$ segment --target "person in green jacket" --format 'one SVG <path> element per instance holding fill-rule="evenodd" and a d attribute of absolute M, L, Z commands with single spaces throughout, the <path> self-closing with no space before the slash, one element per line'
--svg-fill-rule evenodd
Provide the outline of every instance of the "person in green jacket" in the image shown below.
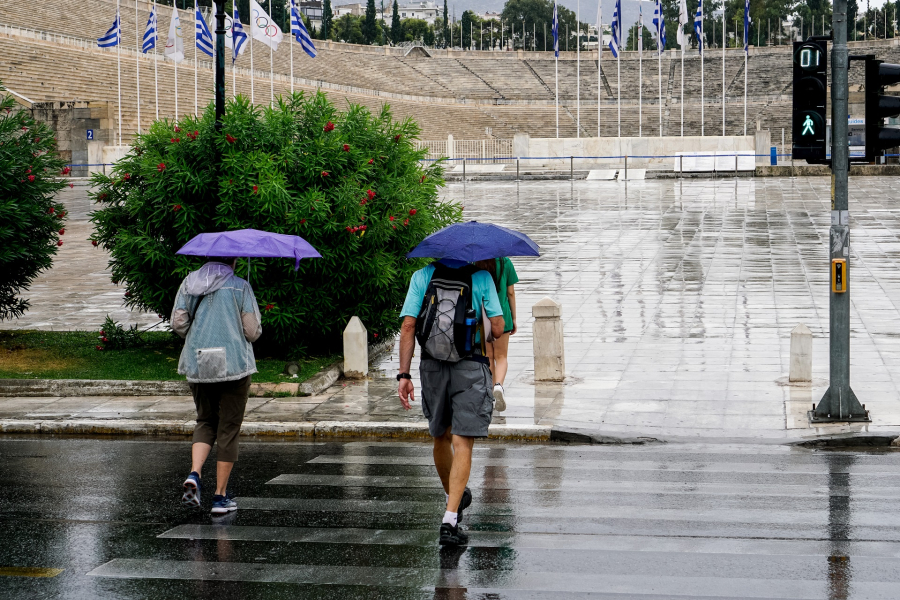
<path fill-rule="evenodd" d="M 504 317 L 504 334 L 487 344 L 487 353 L 491 362 L 490 366 L 494 384 L 493 391 L 496 411 L 502 412 L 506 409 L 505 394 L 503 385 L 508 369 L 508 358 L 509 336 L 516 333 L 517 329 L 516 318 L 516 305 L 514 284 L 518 283 L 518 276 L 511 261 L 507 256 L 494 259 L 475 262 L 477 266 L 489 272 L 494 280 Z"/>

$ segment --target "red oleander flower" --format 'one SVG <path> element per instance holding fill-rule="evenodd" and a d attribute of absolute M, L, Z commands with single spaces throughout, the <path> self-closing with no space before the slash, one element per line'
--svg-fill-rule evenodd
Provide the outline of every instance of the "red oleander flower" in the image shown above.
<path fill-rule="evenodd" d="M 180 133 L 181 131 L 181 129 L 177 126 L 175 126 L 174 130 L 176 133 Z"/>
<path fill-rule="evenodd" d="M 415 209 L 411 209 L 409 212 L 410 215 L 415 215 L 417 214 L 417 210 Z"/>
<path fill-rule="evenodd" d="M 26 174 L 30 174 L 32 172 L 32 168 L 29 166 L 26 171 Z"/>
<path fill-rule="evenodd" d="M 183 207 L 179 204 L 178 204 L 173 207 L 173 210 L 177 212 L 177 211 L 181 209 Z"/>
<path fill-rule="evenodd" d="M 401 135 L 399 134 L 395 136 L 394 140 L 395 142 L 399 142 L 401 139 Z"/>
<path fill-rule="evenodd" d="M 252 188 L 254 194 L 257 194 L 258 192 L 258 186 L 254 185 Z"/>
<path fill-rule="evenodd" d="M 365 198 L 360 201 L 360 205 L 365 205 L 367 204 L 367 200 Z"/>
<path fill-rule="evenodd" d="M 370 189 L 366 191 L 368 192 L 367 193 L 368 199 L 370 200 L 374 199 L 376 195 L 375 192 Z"/>
<path fill-rule="evenodd" d="M 343 145 L 343 149 L 345 152 L 349 152 L 350 148 L 351 147 L 347 144 L 345 144 Z"/>
<path fill-rule="evenodd" d="M 374 159 L 369 159 L 368 164 L 371 165 L 374 163 Z"/>
<path fill-rule="evenodd" d="M 63 243 L 61 240 L 57 242 L 58 247 L 63 245 Z"/>
<path fill-rule="evenodd" d="M 34 182 L 35 180 L 35 176 L 33 175 L 29 175 L 28 177 L 28 181 L 30 182 Z"/>
<path fill-rule="evenodd" d="M 103 349 L 103 347 L 98 345 L 96 347 L 97 352 L 98 351 L 102 351 Z"/>
<path fill-rule="evenodd" d="M 335 126 L 332 122 L 328 121 L 326 125 L 325 125 L 323 129 L 325 132 L 329 132 L 333 130 L 334 130 Z"/>
<path fill-rule="evenodd" d="M 175 142 L 177 143 L 180 142 L 180 138 L 175 138 Z"/>
<path fill-rule="evenodd" d="M 409 222 L 409 220 L 408 218 L 404 220 L 403 224 L 404 226 L 408 226 Z"/>
<path fill-rule="evenodd" d="M 69 183 L 69 187 L 73 189 L 74 188 L 74 184 L 73 183 Z"/>
<path fill-rule="evenodd" d="M 59 230 L 59 235 L 63 235 L 65 234 L 65 230 L 64 228 Z"/>
<path fill-rule="evenodd" d="M 157 167 L 158 172 L 163 172 L 166 168 L 166 167 L 165 163 L 159 163 Z"/>
<path fill-rule="evenodd" d="M 426 177 L 424 174 L 421 176 L 420 183 L 424 183 Z"/>
<path fill-rule="evenodd" d="M 331 174 L 327 171 L 322 171 L 321 174 L 322 177 L 327 177 Z"/>
<path fill-rule="evenodd" d="M 195 130 L 193 133 L 193 137 L 195 138 L 199 136 L 199 131 Z"/>
<path fill-rule="evenodd" d="M 129 297 L 133 294 L 129 291 L 127 291 L 123 294 L 127 297 Z"/>
<path fill-rule="evenodd" d="M 374 338 L 376 338 L 379 336 L 377 335 L 379 334 L 375 333 L 373 334 Z"/>
<path fill-rule="evenodd" d="M 236 140 L 232 135 L 228 134 L 226 136 L 226 141 L 229 143 L 235 143 Z"/>
<path fill-rule="evenodd" d="M 41 138 L 40 139 L 39 137 L 34 139 L 34 143 L 39 143 Z"/>
<path fill-rule="evenodd" d="M 66 213 L 67 212 L 63 211 L 58 214 L 58 218 L 62 219 L 66 214 Z"/>
<path fill-rule="evenodd" d="M 104 343 L 107 343 L 108 342 L 108 338 L 104 337 L 102 339 L 101 337 L 101 341 Z"/>
<path fill-rule="evenodd" d="M 176 142 L 176 140 L 174 137 L 170 139 L 171 144 Z"/>
<path fill-rule="evenodd" d="M 98 246 L 98 242 L 96 240 L 92 240 L 91 242 L 94 247 L 96 247 Z"/>
<path fill-rule="evenodd" d="M 99 333 L 101 336 L 105 336 L 105 332 L 104 330 L 100 330 Z"/>
<path fill-rule="evenodd" d="M 265 306 L 265 310 L 268 311 L 269 311 L 275 308 L 274 304 L 273 304 L 270 303 Z"/>
<path fill-rule="evenodd" d="M 50 207 L 48 211 L 49 214 L 53 214 L 55 213 L 55 209 L 54 207 Z"/>
<path fill-rule="evenodd" d="M 26 126 L 22 126 L 22 130 L 24 131 L 28 131 L 28 128 Z"/>
<path fill-rule="evenodd" d="M 393 222 L 395 218 L 392 214 L 390 217 L 389 215 L 389 219 L 392 223 Z"/>
<path fill-rule="evenodd" d="M 70 167 L 67 166 L 63 168 L 61 172 L 61 175 L 68 175 L 71 171 Z"/>
<path fill-rule="evenodd" d="M 132 176 L 128 173 L 126 173 L 123 178 L 124 181 L 129 181 L 131 177 Z"/>
<path fill-rule="evenodd" d="M 306 224 L 304 223 L 308 220 L 305 218 L 301 220 L 300 224 Z"/>

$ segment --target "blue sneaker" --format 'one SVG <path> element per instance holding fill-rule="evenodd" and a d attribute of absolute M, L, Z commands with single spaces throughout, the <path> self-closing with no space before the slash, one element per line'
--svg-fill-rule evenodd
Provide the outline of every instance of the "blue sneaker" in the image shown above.
<path fill-rule="evenodd" d="M 187 479 L 183 482 L 183 487 L 182 504 L 193 507 L 198 508 L 201 506 L 201 486 L 200 475 L 196 472 L 191 472 Z"/>
<path fill-rule="evenodd" d="M 213 500 L 213 505 L 211 511 L 212 514 L 225 514 L 237 510 L 237 505 L 231 493 L 229 491 L 225 496 L 219 495 L 214 495 Z"/>

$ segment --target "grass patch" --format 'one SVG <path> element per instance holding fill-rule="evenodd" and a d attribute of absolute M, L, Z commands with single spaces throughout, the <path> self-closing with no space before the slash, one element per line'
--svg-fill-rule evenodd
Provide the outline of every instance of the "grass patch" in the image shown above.
<path fill-rule="evenodd" d="M 144 342 L 139 348 L 97 351 L 97 332 L 0 331 L 0 379 L 83 379 L 106 380 L 184 380 L 176 371 L 183 342 L 171 333 L 149 332 L 142 335 Z M 257 358 L 258 373 L 253 375 L 253 382 L 271 382 L 304 381 L 326 366 L 338 360 L 337 356 L 295 359 L 301 367 L 296 380 L 282 374 L 286 361 L 282 359 Z"/>

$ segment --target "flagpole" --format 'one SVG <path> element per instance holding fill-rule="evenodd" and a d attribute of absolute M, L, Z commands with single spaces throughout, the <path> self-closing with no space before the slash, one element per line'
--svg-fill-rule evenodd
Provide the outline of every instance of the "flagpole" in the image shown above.
<path fill-rule="evenodd" d="M 141 133 L 140 100 L 140 68 L 141 40 L 142 38 L 139 23 L 140 23 L 138 11 L 138 0 L 135 0 L 136 32 L 136 80 L 137 102 L 137 126 L 138 133 Z"/>
<path fill-rule="evenodd" d="M 663 28 L 662 6 L 660 0 L 657 0 L 658 19 L 657 26 L 658 59 L 658 78 L 659 92 L 658 96 L 659 118 L 659 136 L 662 137 L 662 89 L 661 66 L 661 59 L 664 48 L 661 43 L 661 32 Z"/>
<path fill-rule="evenodd" d="M 747 5 L 745 4 L 744 38 L 745 43 L 744 46 L 745 55 L 744 74 L 744 122 L 743 135 L 747 136 L 747 81 L 748 55 L 749 51 L 748 46 L 749 38 Z M 824 34 L 824 21 L 823 23 L 823 36 Z"/>
<path fill-rule="evenodd" d="M 247 42 L 250 46 L 251 74 L 251 104 L 255 105 L 254 84 L 254 65 L 252 45 L 253 33 L 252 15 L 251 17 L 251 33 L 249 37 Z"/>
<path fill-rule="evenodd" d="M 597 136 L 599 141 L 600 135 L 601 111 L 601 95 L 602 73 L 601 63 L 602 55 L 602 46 L 603 42 L 602 37 L 602 2 L 598 2 L 598 17 L 597 21 L 598 25 L 598 80 L 597 92 L 598 94 L 597 107 Z"/>
<path fill-rule="evenodd" d="M 682 45 L 681 50 L 681 100 L 680 104 L 681 112 L 681 137 L 685 136 L 684 135 L 684 48 Z"/>
<path fill-rule="evenodd" d="M 118 83 L 118 123 L 119 145 L 122 145 L 122 127 L 121 104 L 121 30 L 120 5 L 119 0 L 117 0 L 117 12 L 118 28 L 117 33 L 118 39 L 116 47 L 117 47 L 117 61 Z"/>
<path fill-rule="evenodd" d="M 173 59 L 174 65 L 174 76 L 175 98 L 175 119 L 177 122 L 178 116 L 178 74 L 177 69 L 178 61 Z M 176 29 L 175 49 L 177 54 L 177 27 Z M 180 18 L 177 14 L 177 7 L 174 7 L 174 12 L 176 16 L 178 16 L 179 22 L 180 26 Z"/>
<path fill-rule="evenodd" d="M 576 23 L 577 38 L 576 47 L 576 59 L 577 67 L 576 72 L 577 76 L 576 89 L 576 137 L 580 139 L 580 0 L 577 2 Z M 523 41 L 524 39 L 524 27 L 523 29 Z"/>
<path fill-rule="evenodd" d="M 621 57 L 617 56 L 617 101 L 618 123 L 618 137 L 621 137 L 621 77 L 620 62 L 620 58 Z M 621 15 L 619 18 L 621 19 Z"/>
<path fill-rule="evenodd" d="M 700 29 L 701 33 L 700 51 L 701 65 L 701 136 L 705 136 L 705 88 L 704 71 L 705 63 L 703 50 L 704 30 L 704 23 L 701 15 L 701 25 Z"/>
<path fill-rule="evenodd" d="M 274 80 L 273 57 L 273 49 L 270 43 L 270 90 L 271 94 L 270 99 L 270 108 L 274 106 Z M 273 9 L 272 0 L 269 0 L 269 9 L 270 19 L 274 13 Z"/>
<path fill-rule="evenodd" d="M 722 33 L 723 37 L 722 56 L 722 129 L 722 136 L 726 136 L 726 114 L 725 116 L 726 109 L 725 105 L 726 99 L 725 61 L 726 53 L 726 44 L 727 29 L 724 9 L 723 11 L 723 26 Z"/>
<path fill-rule="evenodd" d="M 293 47 L 289 39 L 290 61 L 290 74 L 291 84 L 290 89 L 292 95 L 294 92 L 294 82 L 293 59 Z M 291 0 L 291 13 L 290 18 L 293 19 L 294 17 L 294 4 L 293 0 Z M 293 36 L 293 27 L 291 24 L 291 36 Z"/>
<path fill-rule="evenodd" d="M 642 44 L 642 32 L 643 28 L 642 15 L 641 11 L 637 34 L 635 38 L 637 45 L 638 43 L 639 65 L 639 137 L 642 137 Z"/>
<path fill-rule="evenodd" d="M 195 106 L 195 117 L 198 113 L 198 63 L 197 40 L 197 36 L 196 31 L 198 22 L 197 17 L 198 7 L 197 0 L 195 0 L 195 5 L 194 18 L 195 26 L 194 31 L 195 47 L 194 56 L 195 54 L 194 67 L 194 84 Z"/>
<path fill-rule="evenodd" d="M 556 137 L 559 138 L 559 99 L 558 86 L 558 55 L 555 59 L 555 93 L 556 115 Z"/>
<path fill-rule="evenodd" d="M 744 80 L 744 136 L 748 135 L 747 134 L 747 79 L 748 57 L 748 49 L 745 48 Z"/>
<path fill-rule="evenodd" d="M 154 33 L 154 68 L 155 90 L 155 119 L 159 121 L 159 108 L 158 85 L 158 37 L 159 21 L 156 1 L 154 0 L 153 5 L 154 14 L 156 15 L 156 21 Z"/>

